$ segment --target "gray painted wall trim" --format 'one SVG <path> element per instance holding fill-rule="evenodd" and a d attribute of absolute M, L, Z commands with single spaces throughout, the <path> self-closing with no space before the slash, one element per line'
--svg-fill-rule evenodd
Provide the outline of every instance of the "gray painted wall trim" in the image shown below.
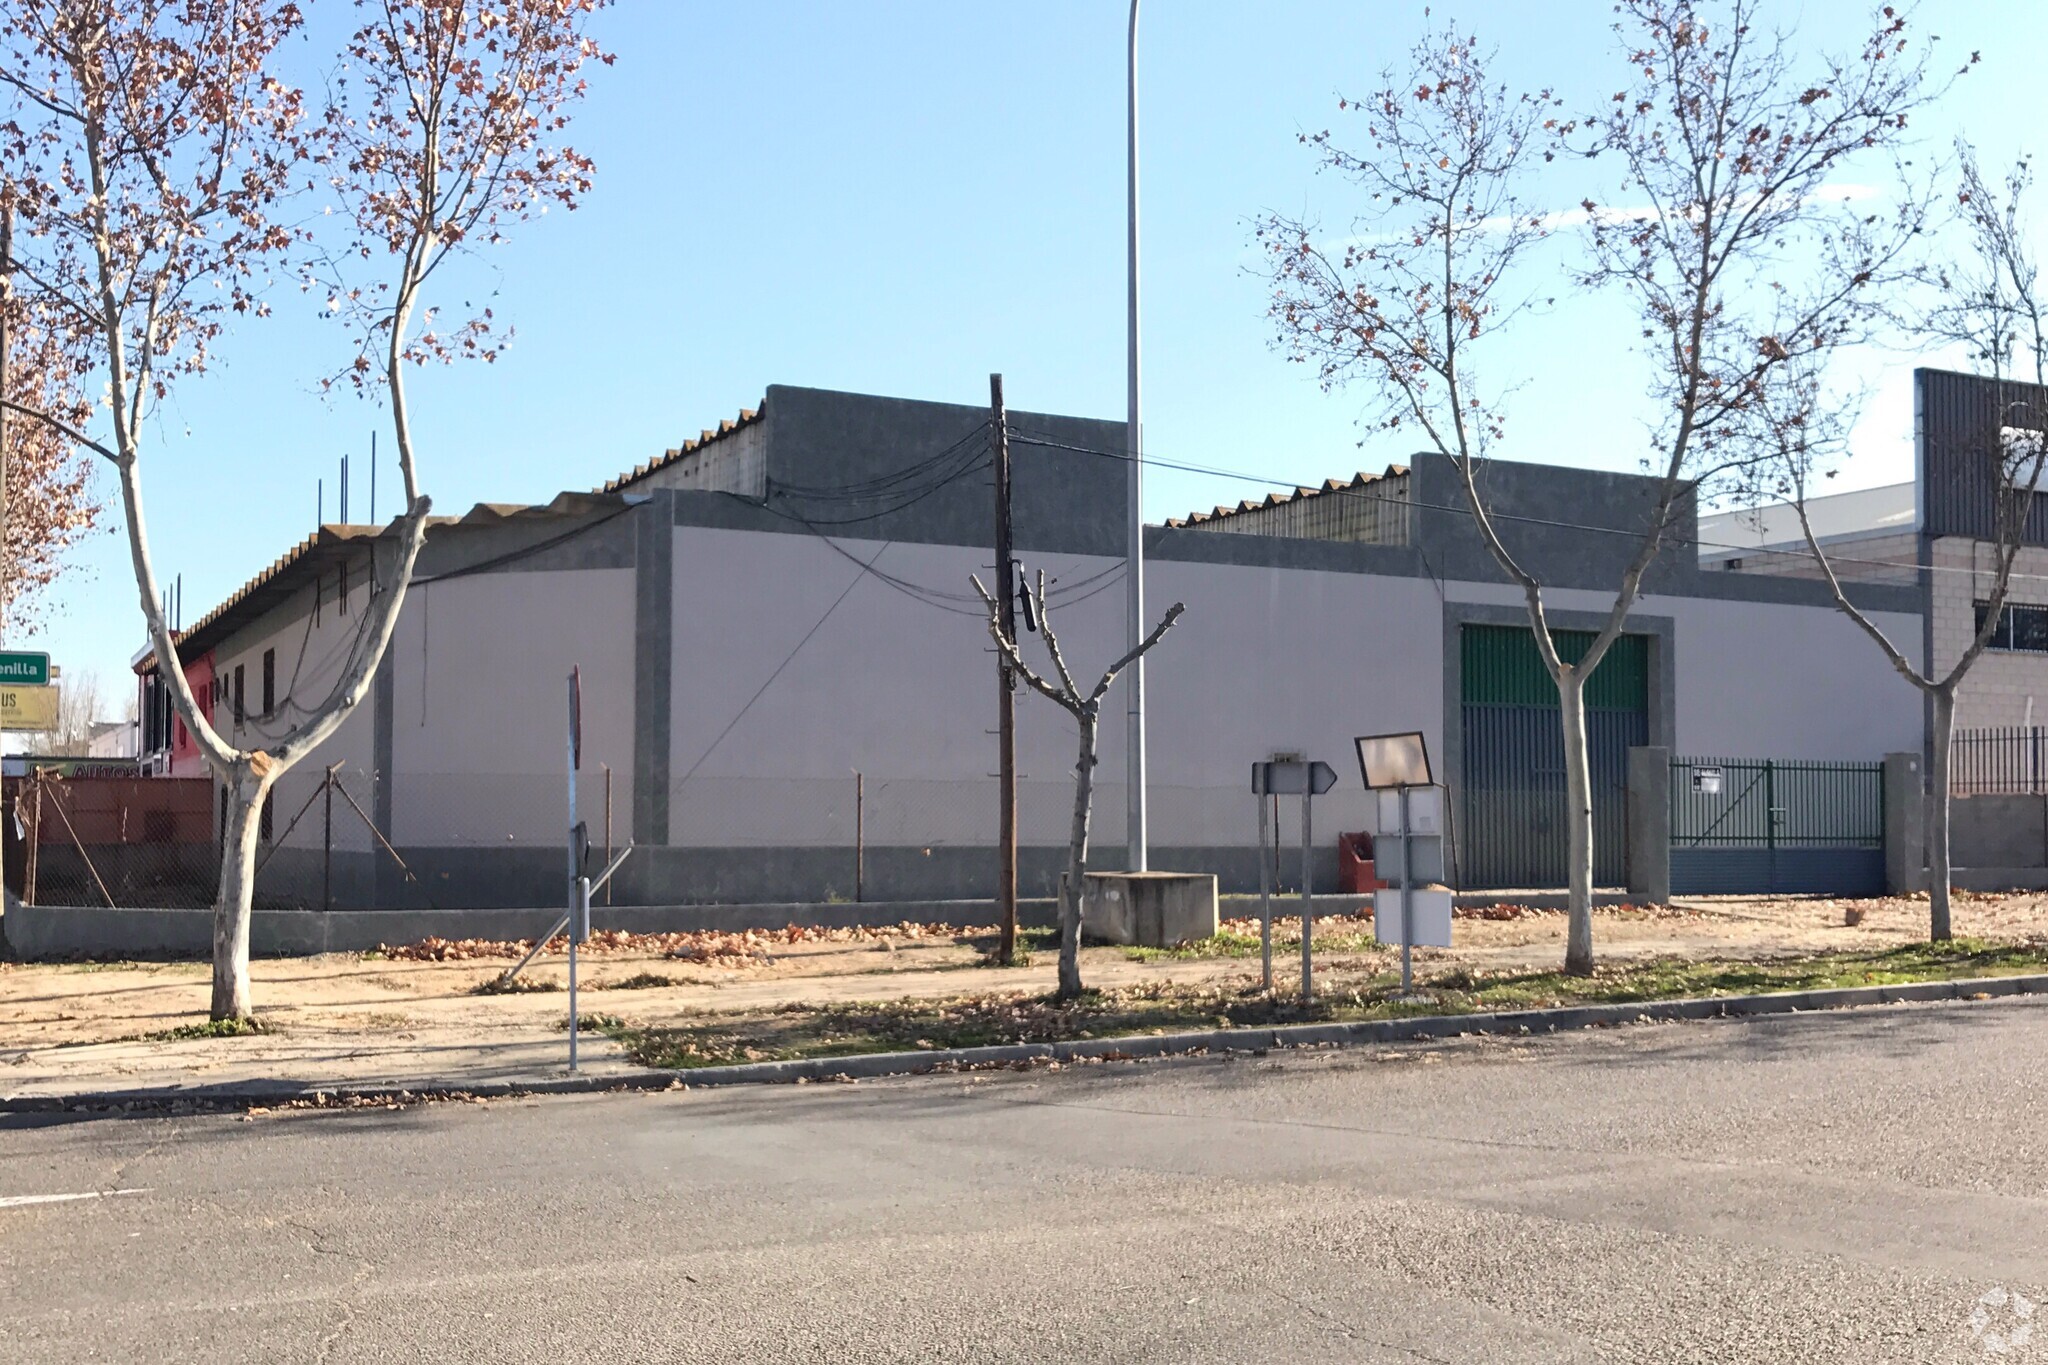
<path fill-rule="evenodd" d="M 657 489 L 649 501 L 632 514 L 635 579 L 633 782 L 631 829 L 634 842 L 643 847 L 666 845 L 669 835 L 672 681 L 674 649 L 674 534 L 676 493 Z"/>

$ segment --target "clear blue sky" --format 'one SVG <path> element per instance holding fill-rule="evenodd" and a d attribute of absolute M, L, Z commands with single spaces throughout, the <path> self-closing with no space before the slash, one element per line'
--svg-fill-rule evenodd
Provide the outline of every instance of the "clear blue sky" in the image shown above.
<path fill-rule="evenodd" d="M 1121 418 L 1124 406 L 1124 7 L 1121 1 L 753 0 L 744 5 L 625 0 L 600 25 L 619 63 L 598 73 L 574 138 L 600 166 L 587 207 L 533 224 L 497 256 L 495 309 L 519 334 L 501 362 L 420 372 L 412 387 L 424 482 L 442 512 L 590 487 L 756 402 L 776 382 L 979 404 L 999 369 L 1012 407 Z M 1359 435 L 1360 396 L 1329 395 L 1273 352 L 1247 219 L 1264 209 L 1317 210 L 1334 227 L 1349 218 L 1342 184 L 1316 175 L 1295 134 L 1331 124 L 1338 92 L 1363 93 L 1418 33 L 1424 7 L 1381 0 L 1150 0 L 1141 35 L 1147 447 L 1154 456 L 1263 473 L 1282 483 L 1381 467 L 1406 456 L 1406 441 Z M 340 453 L 364 456 L 383 411 L 351 396 L 321 397 L 316 380 L 345 360 L 345 340 L 299 295 L 281 295 L 276 319 L 243 324 L 212 373 L 182 386 L 150 434 L 145 478 L 160 575 L 182 574 L 188 623 L 313 529 L 316 479 L 328 479 L 328 517 Z M 1624 315 L 1601 301 L 1572 300 L 1530 326 L 1518 354 L 1509 457 L 1632 470 L 1643 455 L 1644 406 Z M 1923 130 L 1933 146 L 1965 131 L 1994 163 L 2016 152 L 2039 104 L 2033 57 L 2048 49 L 2048 4 L 1939 2 L 1922 6 L 1946 53 L 1986 57 Z M 1499 45 L 1504 75 L 1593 103 L 1616 87 L 1609 5 L 1492 3 L 1436 6 Z M 15 646 L 48 649 L 69 674 L 95 669 L 119 703 L 142 631 L 122 538 L 108 533 L 86 548 L 57 588 L 48 630 Z M 1877 392 L 1844 487 L 1910 477 L 1909 357 L 1872 358 Z M 1149 476 L 1146 513 L 1154 521 L 1256 492 L 1246 486 L 1160 471 Z M 1865 10 L 1838 0 L 1807 0 L 1779 12 L 1812 39 L 1850 34 Z M 361 520 L 368 472 L 357 460 L 353 513 Z M 380 477 L 380 517 L 396 510 L 393 478 Z"/>

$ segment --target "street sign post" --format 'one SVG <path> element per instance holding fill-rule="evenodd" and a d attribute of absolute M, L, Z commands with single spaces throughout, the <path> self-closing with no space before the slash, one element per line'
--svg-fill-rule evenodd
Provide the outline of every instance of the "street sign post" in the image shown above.
<path fill-rule="evenodd" d="M 1424 734 L 1414 731 L 1358 737 L 1355 742 L 1364 784 L 1376 793 L 1376 873 L 1397 883 L 1395 889 L 1374 892 L 1375 938 L 1381 942 L 1399 941 L 1402 952 L 1402 994 L 1412 993 L 1412 950 L 1415 945 L 1450 946 L 1451 891 L 1426 884 L 1442 879 L 1446 863 L 1444 847 L 1446 792 L 1434 783 Z"/>
<path fill-rule="evenodd" d="M 1253 783 L 1259 822 L 1263 982 L 1266 990 L 1272 989 L 1271 935 L 1272 915 L 1266 854 L 1267 797 L 1298 794 L 1302 801 L 1301 895 L 1302 899 L 1302 1002 L 1307 1003 L 1312 999 L 1311 952 L 1312 930 L 1312 838 L 1311 799 L 1330 790 L 1337 780 L 1335 770 L 1327 763 L 1290 757 L 1254 764 Z M 1276 859 L 1279 833 L 1277 823 L 1273 833 Z"/>
<path fill-rule="evenodd" d="M 41 687 L 50 684 L 52 677 L 50 657 L 46 652 L 12 651 L 0 651 L 0 684 Z"/>

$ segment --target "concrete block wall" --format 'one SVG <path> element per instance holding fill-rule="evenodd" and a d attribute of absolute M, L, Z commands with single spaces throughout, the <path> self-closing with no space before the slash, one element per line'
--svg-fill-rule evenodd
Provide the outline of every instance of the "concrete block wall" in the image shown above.
<path fill-rule="evenodd" d="M 1987 650 L 1979 657 L 1959 689 L 1956 722 L 1958 728 L 1973 728 L 2048 724 L 2048 654 Z M 1932 546 L 1933 659 L 1936 669 L 1950 668 L 1968 646 L 1976 631 L 1975 604 L 1990 595 L 1995 576 L 1992 545 L 1960 538 L 1942 538 Z M 2023 548 L 2017 557 L 2006 600 L 2013 604 L 2048 605 L 2048 548 Z"/>

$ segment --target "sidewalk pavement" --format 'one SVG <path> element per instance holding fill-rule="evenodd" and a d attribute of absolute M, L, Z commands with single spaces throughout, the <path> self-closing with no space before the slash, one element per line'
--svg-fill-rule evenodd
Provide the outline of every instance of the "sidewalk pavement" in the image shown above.
<path fill-rule="evenodd" d="M 579 1072 L 568 1072 L 568 1034 L 560 1028 L 486 1029 L 405 1028 L 386 1032 L 266 1034 L 227 1038 L 135 1039 L 96 1044 L 0 1050 L 0 1110 L 63 1106 L 90 1097 L 119 1097 L 152 1103 L 177 1099 L 293 1097 L 314 1093 L 461 1092 L 490 1094 L 609 1087 L 662 1088 L 674 1081 L 674 1073 L 647 1069 L 630 1062 L 612 1039 L 586 1030 L 579 1037 Z"/>
<path fill-rule="evenodd" d="M 136 1040 L 0 1054 L 0 1112 L 207 1100 L 259 1104 L 319 1097 L 536 1093 L 852 1079 L 919 1074 L 944 1068 L 1027 1065 L 1434 1040 L 1469 1035 L 1513 1036 L 1642 1023 L 1744 1018 L 1859 1007 L 2024 998 L 2048 996 L 2048 974 L 2024 975 L 1478 1013 L 1223 1029 L 759 1062 L 675 1072 L 633 1066 L 610 1039 L 589 1034 L 578 1073 L 567 1072 L 567 1034 L 558 1030 L 500 1029 L 458 1036 L 451 1030 L 403 1029 L 384 1034 L 262 1035 L 228 1039 Z"/>

